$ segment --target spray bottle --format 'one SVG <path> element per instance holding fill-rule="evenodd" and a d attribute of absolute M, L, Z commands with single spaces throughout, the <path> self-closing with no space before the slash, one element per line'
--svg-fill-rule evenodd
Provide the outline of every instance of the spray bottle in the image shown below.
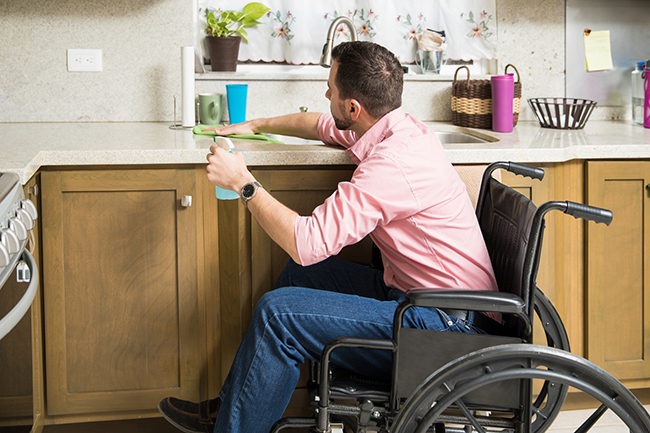
<path fill-rule="evenodd" d="M 635 63 L 636 67 L 632 72 L 631 76 L 632 94 L 632 122 L 637 125 L 643 125 L 644 119 L 644 103 L 645 99 L 644 82 L 644 75 L 645 61 Z"/>

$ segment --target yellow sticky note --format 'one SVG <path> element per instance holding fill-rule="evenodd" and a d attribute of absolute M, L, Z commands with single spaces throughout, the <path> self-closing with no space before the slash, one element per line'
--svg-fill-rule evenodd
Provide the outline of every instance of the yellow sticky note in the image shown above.
<path fill-rule="evenodd" d="M 583 36 L 585 47 L 586 65 L 587 71 L 593 71 L 608 70 L 613 68 L 611 51 L 610 34 L 610 30 L 604 30 L 600 31 L 585 32 Z"/>

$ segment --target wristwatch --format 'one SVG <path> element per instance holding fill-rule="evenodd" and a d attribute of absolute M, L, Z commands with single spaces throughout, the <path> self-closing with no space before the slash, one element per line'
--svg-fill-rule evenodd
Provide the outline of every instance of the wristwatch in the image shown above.
<path fill-rule="evenodd" d="M 256 194 L 258 188 L 263 186 L 257 181 L 255 181 L 245 184 L 242 188 L 240 196 L 243 203 L 247 208 L 247 202 L 253 198 Z"/>

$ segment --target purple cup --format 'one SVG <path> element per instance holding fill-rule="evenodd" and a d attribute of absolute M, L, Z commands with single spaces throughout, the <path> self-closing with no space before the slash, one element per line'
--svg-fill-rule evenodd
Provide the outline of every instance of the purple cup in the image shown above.
<path fill-rule="evenodd" d="M 491 78 L 492 119 L 492 129 L 497 132 L 512 132 L 514 124 L 513 119 L 514 78 L 513 74 L 505 74 L 507 75 L 493 76 Z"/>

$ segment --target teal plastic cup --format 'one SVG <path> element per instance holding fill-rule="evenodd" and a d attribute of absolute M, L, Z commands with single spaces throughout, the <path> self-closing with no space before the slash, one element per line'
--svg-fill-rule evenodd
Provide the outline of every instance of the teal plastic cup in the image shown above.
<path fill-rule="evenodd" d="M 240 197 L 238 193 L 234 191 L 221 188 L 217 186 L 215 186 L 216 190 L 216 195 L 217 199 L 222 200 L 232 200 L 239 199 L 239 196 Z"/>
<path fill-rule="evenodd" d="M 230 124 L 240 123 L 245 122 L 246 115 L 247 93 L 248 84 L 226 84 L 227 101 Z"/>

